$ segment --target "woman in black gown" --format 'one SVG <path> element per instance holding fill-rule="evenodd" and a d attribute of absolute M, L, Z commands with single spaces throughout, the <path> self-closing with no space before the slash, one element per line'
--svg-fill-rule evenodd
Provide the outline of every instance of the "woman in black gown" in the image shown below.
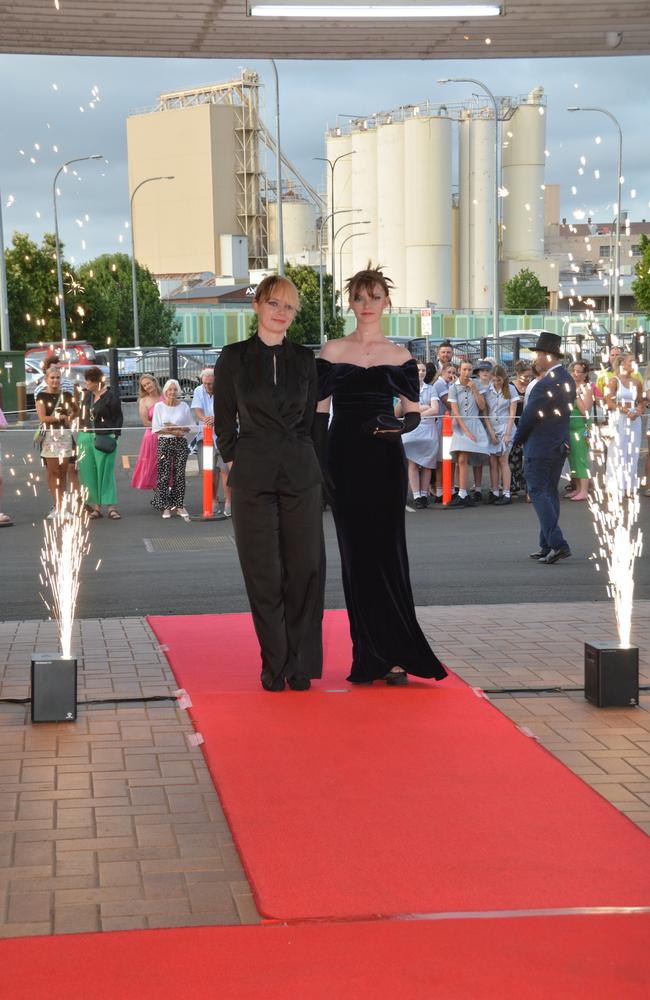
<path fill-rule="evenodd" d="M 317 362 L 319 373 L 318 436 L 322 436 L 333 400 L 333 416 L 327 437 L 324 459 L 341 555 L 343 582 L 353 645 L 353 658 L 349 681 L 365 685 L 382 678 L 392 686 L 407 684 L 407 673 L 440 679 L 446 676 L 446 670 L 434 654 L 417 623 L 410 582 L 405 530 L 407 471 L 401 435 L 419 424 L 419 382 L 416 362 L 405 348 L 390 343 L 381 332 L 381 313 L 390 305 L 389 283 L 380 270 L 367 269 L 350 278 L 345 288 L 358 326 L 349 336 L 325 343 Z M 399 397 L 405 417 L 399 422 L 394 416 L 394 397 Z"/>

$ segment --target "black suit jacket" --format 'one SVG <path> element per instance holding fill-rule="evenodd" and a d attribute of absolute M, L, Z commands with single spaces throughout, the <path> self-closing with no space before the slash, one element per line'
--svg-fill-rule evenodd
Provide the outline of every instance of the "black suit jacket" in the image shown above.
<path fill-rule="evenodd" d="M 317 400 L 317 378 L 315 360 L 310 349 L 285 340 L 286 382 L 281 399 L 276 395 L 270 383 L 260 340 L 255 336 L 248 340 L 225 346 L 215 366 L 214 401 L 215 432 L 219 451 L 225 462 L 233 462 L 228 481 L 230 486 L 251 490 L 274 490 L 279 473 L 283 472 L 293 489 L 303 491 L 323 481 L 310 434 Z"/>
<path fill-rule="evenodd" d="M 574 380 L 564 367 L 559 366 L 552 369 L 534 385 L 521 416 L 513 444 L 523 444 L 525 458 L 544 458 L 554 451 L 569 448 L 569 436 L 570 416 L 576 396 L 576 388 Z"/>

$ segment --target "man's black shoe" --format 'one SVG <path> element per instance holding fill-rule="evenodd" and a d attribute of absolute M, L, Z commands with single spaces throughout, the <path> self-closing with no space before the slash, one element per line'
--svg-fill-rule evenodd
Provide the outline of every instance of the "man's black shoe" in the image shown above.
<path fill-rule="evenodd" d="M 551 549 L 546 556 L 538 560 L 539 563 L 552 564 L 560 560 L 571 556 L 570 548 L 569 547 L 561 549 Z"/>
<path fill-rule="evenodd" d="M 290 689 L 294 691 L 304 691 L 309 690 L 311 686 L 311 682 L 309 678 L 301 676 L 287 678 L 287 682 Z"/>
<path fill-rule="evenodd" d="M 539 560 L 546 557 L 550 550 L 541 548 L 534 553 L 530 553 L 529 556 L 532 559 Z"/>
<path fill-rule="evenodd" d="M 279 692 L 285 690 L 285 680 L 284 676 L 276 678 L 268 677 L 263 676 L 261 680 L 262 686 L 266 691 L 275 692 Z"/>

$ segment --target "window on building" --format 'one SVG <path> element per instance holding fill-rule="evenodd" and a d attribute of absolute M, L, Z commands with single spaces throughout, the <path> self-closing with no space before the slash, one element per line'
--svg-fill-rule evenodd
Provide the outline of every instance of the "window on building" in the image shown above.
<path fill-rule="evenodd" d="M 633 244 L 631 248 L 632 255 L 635 256 L 639 256 L 641 255 L 640 246 L 639 244 Z"/>
<path fill-rule="evenodd" d="M 603 259 L 609 259 L 612 248 L 608 243 L 607 245 L 600 245 L 599 250 L 599 257 Z"/>

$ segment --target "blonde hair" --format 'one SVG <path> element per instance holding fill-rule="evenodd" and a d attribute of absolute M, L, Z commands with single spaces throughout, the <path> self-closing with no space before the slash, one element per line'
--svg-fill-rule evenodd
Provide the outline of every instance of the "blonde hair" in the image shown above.
<path fill-rule="evenodd" d="M 259 304 L 266 302 L 273 296 L 280 293 L 290 304 L 294 306 L 297 313 L 300 309 L 300 300 L 298 291 L 294 283 L 289 279 L 283 276 L 277 275 L 269 275 L 262 280 L 257 287 L 254 294 L 253 301 Z"/>
<path fill-rule="evenodd" d="M 615 375 L 619 376 L 622 365 L 627 359 L 631 358 L 635 360 L 633 352 L 622 352 L 613 360 L 613 366 Z"/>
<path fill-rule="evenodd" d="M 145 373 L 140 376 L 138 384 L 138 398 L 141 399 L 146 397 L 150 394 L 144 390 L 142 383 L 143 379 L 148 379 L 153 382 L 159 396 L 162 395 L 160 385 L 156 377 L 153 374 Z"/>

